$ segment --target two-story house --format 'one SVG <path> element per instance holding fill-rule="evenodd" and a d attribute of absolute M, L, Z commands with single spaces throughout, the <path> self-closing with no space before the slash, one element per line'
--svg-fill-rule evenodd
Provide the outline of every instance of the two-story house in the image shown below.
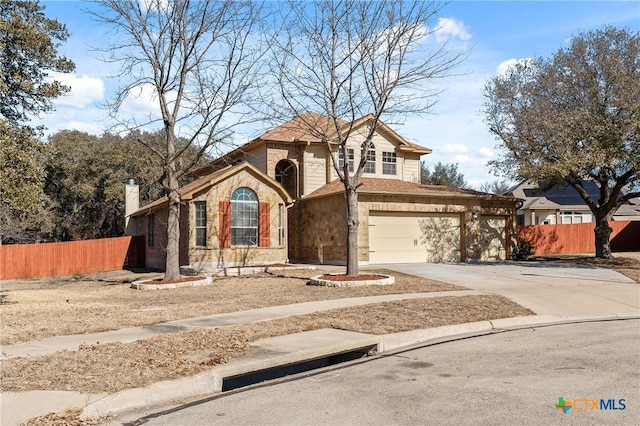
<path fill-rule="evenodd" d="M 346 260 L 346 210 L 344 190 L 332 163 L 333 156 L 341 169 L 345 161 L 352 172 L 360 161 L 361 145 L 372 121 L 370 117 L 342 123 L 349 136 L 345 156 L 340 156 L 334 140 L 324 141 L 308 125 L 327 126 L 326 117 L 313 113 L 307 113 L 273 129 L 194 172 L 194 181 L 180 190 L 183 203 L 181 225 L 182 231 L 181 263 L 199 269 L 209 269 L 230 266 L 273 263 L 293 260 L 306 262 L 344 264 Z M 507 259 L 510 255 L 510 241 L 515 232 L 514 217 L 517 199 L 455 188 L 420 184 L 420 158 L 432 150 L 407 141 L 383 123 L 379 123 L 373 138 L 373 148 L 369 150 L 359 193 L 359 259 L 361 263 L 422 262 L 439 262 Z M 166 203 L 164 198 L 138 210 L 130 216 L 137 222 L 138 233 L 145 234 L 152 245 L 147 250 L 148 266 L 162 266 L 162 238 Z"/>

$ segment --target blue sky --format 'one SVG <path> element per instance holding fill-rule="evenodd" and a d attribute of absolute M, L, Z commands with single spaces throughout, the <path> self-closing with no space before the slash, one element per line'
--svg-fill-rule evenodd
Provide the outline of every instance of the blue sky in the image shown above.
<path fill-rule="evenodd" d="M 482 118 L 483 88 L 488 79 L 494 76 L 510 61 L 534 57 L 549 57 L 560 48 L 565 46 L 572 35 L 600 28 L 608 24 L 640 32 L 640 0 L 628 1 L 454 1 L 444 7 L 439 17 L 445 20 L 440 22 L 455 46 L 462 49 L 471 49 L 468 59 L 456 69 L 457 76 L 452 76 L 439 83 L 443 91 L 431 114 L 425 117 L 408 117 L 403 125 L 394 127 L 396 131 L 409 140 L 432 149 L 433 153 L 422 158 L 430 166 L 437 162 L 458 163 L 459 169 L 470 183 L 476 187 L 485 182 L 502 178 L 491 175 L 486 163 L 496 156 L 495 146 L 497 142 L 487 130 Z M 67 25 L 72 36 L 59 49 L 77 64 L 73 75 L 62 77 L 64 82 L 73 88 L 70 94 L 55 101 L 56 112 L 40 116 L 33 124 L 45 124 L 50 133 L 63 129 L 76 129 L 96 134 L 102 133 L 107 125 L 107 112 L 96 105 L 108 100 L 120 81 L 111 77 L 118 70 L 98 60 L 99 54 L 88 47 L 108 42 L 108 28 L 100 26 L 81 10 L 89 4 L 75 1 L 41 1 L 47 15 Z M 146 100 L 125 104 L 125 111 L 138 112 L 151 107 Z M 238 138 L 240 142 L 255 137 L 261 129 L 254 127 L 243 129 Z"/>

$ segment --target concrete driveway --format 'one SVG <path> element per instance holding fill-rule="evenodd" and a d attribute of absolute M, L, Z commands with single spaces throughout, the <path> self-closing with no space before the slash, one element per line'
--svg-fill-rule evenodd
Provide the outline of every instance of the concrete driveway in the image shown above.
<path fill-rule="evenodd" d="M 495 263 L 467 264 L 399 264 L 379 265 L 389 269 L 459 285 L 470 289 L 504 296 L 532 310 L 540 315 L 573 316 L 610 315 L 640 315 L 640 284 L 616 272 L 606 269 L 587 266 L 574 266 L 552 262 L 497 262 Z"/>

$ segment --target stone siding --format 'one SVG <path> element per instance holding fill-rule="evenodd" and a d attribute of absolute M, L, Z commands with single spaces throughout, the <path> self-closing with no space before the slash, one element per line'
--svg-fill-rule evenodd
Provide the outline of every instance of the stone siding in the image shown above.
<path fill-rule="evenodd" d="M 393 196 L 359 194 L 359 247 L 358 258 L 361 263 L 369 262 L 369 212 L 440 213 L 460 214 L 461 261 L 480 261 L 483 250 L 483 244 L 479 218 L 483 216 L 504 217 L 506 224 L 506 259 L 510 258 L 511 245 L 515 231 L 515 207 L 512 202 L 480 200 L 469 198 L 443 198 L 405 195 Z M 299 229 L 299 250 L 296 256 L 297 260 L 315 263 L 346 263 L 346 211 L 344 194 L 337 194 L 332 196 L 302 201 L 300 207 L 302 211 Z"/>
<path fill-rule="evenodd" d="M 198 269 L 218 268 L 224 266 L 235 266 L 256 265 L 287 262 L 287 215 L 285 201 L 277 191 L 263 178 L 245 170 L 236 174 L 195 196 L 188 204 L 192 207 L 196 201 L 206 201 L 207 235 L 206 247 L 195 247 L 195 228 L 191 226 L 185 238 L 188 242 L 188 264 Z M 220 201 L 230 200 L 233 191 L 240 187 L 246 187 L 254 190 L 260 203 L 270 203 L 270 247 L 247 246 L 226 248 L 221 248 L 219 234 L 220 212 Z M 189 222 L 195 225 L 195 209 L 190 207 Z"/>

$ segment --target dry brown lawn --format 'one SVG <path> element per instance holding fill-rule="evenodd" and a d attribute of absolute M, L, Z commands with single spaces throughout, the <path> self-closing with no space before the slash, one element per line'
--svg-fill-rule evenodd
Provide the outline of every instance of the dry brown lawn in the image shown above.
<path fill-rule="evenodd" d="M 640 283 L 640 257 L 636 258 L 626 257 L 614 257 L 610 259 L 599 259 L 594 257 L 581 260 L 580 262 L 595 266 L 611 269 L 616 271 L 626 276 L 639 283 Z"/>
<path fill-rule="evenodd" d="M 332 288 L 307 285 L 309 277 L 324 272 L 316 270 L 288 270 L 270 274 L 261 274 L 236 277 L 216 278 L 212 287 L 191 287 L 168 290 L 150 291 L 132 290 L 128 282 L 136 277 L 117 272 L 113 281 L 97 281 L 97 274 L 88 277 L 6 281 L 2 282 L 0 312 L 2 319 L 0 344 L 14 344 L 52 336 L 98 332 L 134 326 L 150 325 L 173 320 L 273 306 L 312 301 L 364 296 L 458 290 L 458 286 L 394 272 L 396 284 L 388 286 L 374 286 L 343 288 Z M 111 274 L 102 274 L 103 279 L 110 279 Z M 391 273 L 377 268 L 376 273 Z"/>
<path fill-rule="evenodd" d="M 453 296 L 430 299 L 416 299 L 383 303 L 333 310 L 263 322 L 210 329 L 196 329 L 179 333 L 159 336 L 127 344 L 115 343 L 85 346 L 76 351 L 64 351 L 45 356 L 26 358 L 15 358 L 3 362 L 0 381 L 2 391 L 22 391 L 38 389 L 71 390 L 94 393 L 101 392 L 115 392 L 123 389 L 144 386 L 154 382 L 188 376 L 244 355 L 250 348 L 248 343 L 263 338 L 288 334 L 322 328 L 333 328 L 375 334 L 379 334 L 508 317 L 532 315 L 531 311 L 501 296 L 482 295 L 457 297 Z"/>
<path fill-rule="evenodd" d="M 23 426 L 94 426 L 104 424 L 112 420 L 112 416 L 110 415 L 94 418 L 85 418 L 81 417 L 82 409 L 74 408 L 58 413 L 52 413 L 42 416 L 32 418 L 20 425 Z"/>
<path fill-rule="evenodd" d="M 602 259 L 590 256 L 572 255 L 542 256 L 538 258 L 544 261 L 559 261 L 565 263 L 571 263 L 581 265 L 587 265 L 610 269 L 620 273 L 640 284 L 640 253 L 626 253 L 618 258 L 616 254 L 611 259 Z"/>

